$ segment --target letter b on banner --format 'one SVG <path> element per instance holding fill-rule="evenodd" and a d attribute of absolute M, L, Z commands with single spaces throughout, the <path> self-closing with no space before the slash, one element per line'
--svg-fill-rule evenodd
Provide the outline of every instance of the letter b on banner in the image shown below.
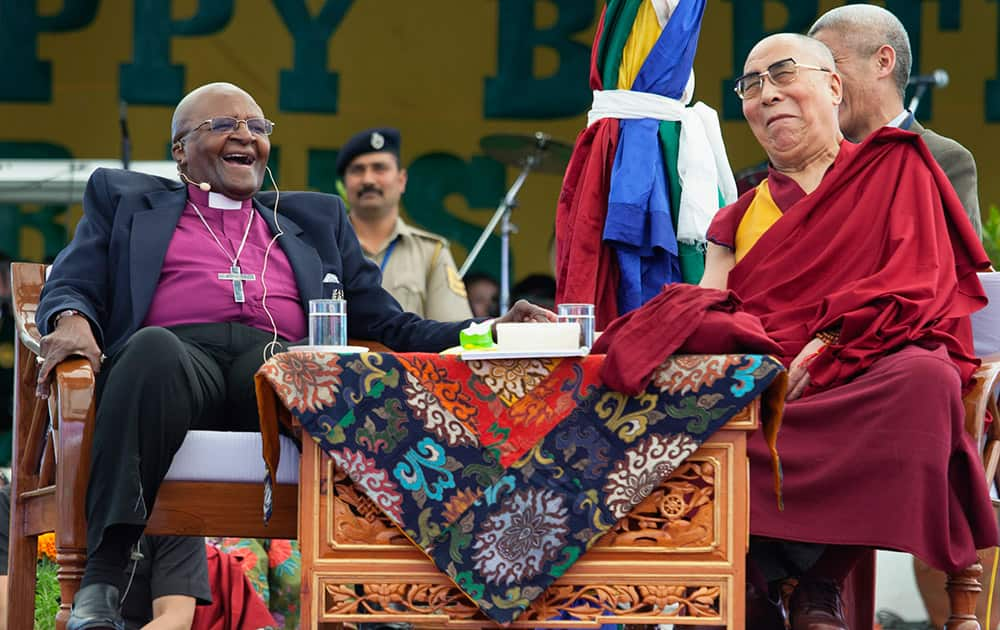
<path fill-rule="evenodd" d="M 486 79 L 484 105 L 486 118 L 552 118 L 576 115 L 586 110 L 590 104 L 591 94 L 586 82 L 589 71 L 590 52 L 589 47 L 571 39 L 578 33 L 590 27 L 594 19 L 594 2 L 587 0 L 551 0 L 558 10 L 558 17 L 554 25 L 544 30 L 535 28 L 536 0 L 501 0 L 499 4 L 498 51 L 498 71 L 496 77 Z M 535 77 L 533 71 L 535 48 L 546 47 L 552 49 L 558 54 L 559 64 L 555 73 L 548 77 Z"/>

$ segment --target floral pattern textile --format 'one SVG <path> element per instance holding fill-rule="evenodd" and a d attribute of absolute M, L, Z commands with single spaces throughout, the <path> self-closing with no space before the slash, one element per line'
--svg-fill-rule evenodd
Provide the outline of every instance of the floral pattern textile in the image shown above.
<path fill-rule="evenodd" d="M 373 502 L 497 623 L 510 623 L 626 513 L 648 496 L 676 467 L 729 419 L 762 393 L 783 368 L 773 358 L 756 355 L 675 356 L 659 367 L 647 390 L 634 398 L 602 386 L 598 375 L 603 357 L 463 362 L 459 357 L 422 354 L 376 354 L 346 355 L 298 353 L 276 355 L 259 372 L 309 435 Z"/>

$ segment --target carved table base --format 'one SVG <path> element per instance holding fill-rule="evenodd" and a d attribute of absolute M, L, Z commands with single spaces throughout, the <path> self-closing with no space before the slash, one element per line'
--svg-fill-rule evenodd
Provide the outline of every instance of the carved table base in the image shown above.
<path fill-rule="evenodd" d="M 602 623 L 720 625 L 738 629 L 744 628 L 744 575 L 748 528 L 746 436 L 758 426 L 756 402 L 714 435 L 651 495 L 618 524 L 508 627 L 515 628 L 553 627 L 596 628 Z M 339 627 L 346 623 L 382 621 L 411 622 L 422 628 L 498 628 L 360 492 L 339 472 L 311 440 L 304 441 L 300 489 L 300 539 L 302 554 L 302 628 Z"/>

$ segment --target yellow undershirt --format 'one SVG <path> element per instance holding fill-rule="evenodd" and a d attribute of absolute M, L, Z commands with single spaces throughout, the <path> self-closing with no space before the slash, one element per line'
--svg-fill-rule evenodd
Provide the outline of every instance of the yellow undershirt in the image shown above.
<path fill-rule="evenodd" d="M 735 259 L 737 263 L 741 260 L 763 235 L 783 214 L 774 201 L 768 186 L 768 180 L 766 179 L 757 186 L 755 195 L 743 216 L 736 231 L 735 240 Z"/>

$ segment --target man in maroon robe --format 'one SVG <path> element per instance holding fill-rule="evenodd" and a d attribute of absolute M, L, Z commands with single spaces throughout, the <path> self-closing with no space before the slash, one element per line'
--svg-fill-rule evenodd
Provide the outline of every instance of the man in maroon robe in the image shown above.
<path fill-rule="evenodd" d="M 775 502 L 770 453 L 762 435 L 755 435 L 748 446 L 751 463 L 751 561 L 769 583 L 796 587 L 789 600 L 792 629 L 847 629 L 840 605 L 840 585 L 857 561 L 875 547 L 910 552 L 944 571 L 955 572 L 977 562 L 976 549 L 997 544 L 997 528 L 977 450 L 965 432 L 962 396 L 976 370 L 969 315 L 987 302 L 976 274 L 990 264 L 948 180 L 917 135 L 894 129 L 882 129 L 857 147 L 843 141 L 836 116 L 842 88 L 827 48 L 799 35 L 776 35 L 763 40 L 750 53 L 737 87 L 749 125 L 771 160 L 768 180 L 719 213 L 711 227 L 704 286 L 733 292 L 745 315 L 757 317 L 789 371 L 789 394 L 777 443 L 783 469 L 783 510 Z M 642 349 L 669 353 L 707 347 L 719 321 L 717 307 L 691 332 L 631 324 L 652 318 L 647 312 L 610 327 L 594 350 L 609 348 L 609 363 Z M 618 377 L 626 390 L 640 384 L 646 375 L 618 360 L 624 369 Z M 650 302 L 661 322 L 670 322 L 676 306 L 669 299 Z"/>

